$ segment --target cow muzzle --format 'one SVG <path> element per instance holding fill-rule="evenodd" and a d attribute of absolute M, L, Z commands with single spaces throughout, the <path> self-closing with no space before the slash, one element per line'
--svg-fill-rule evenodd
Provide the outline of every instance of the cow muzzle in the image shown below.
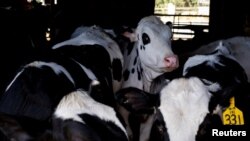
<path fill-rule="evenodd" d="M 164 63 L 166 68 L 169 69 L 173 70 L 179 67 L 179 63 L 178 56 L 176 55 L 172 55 L 174 56 L 169 56 L 164 58 Z"/>

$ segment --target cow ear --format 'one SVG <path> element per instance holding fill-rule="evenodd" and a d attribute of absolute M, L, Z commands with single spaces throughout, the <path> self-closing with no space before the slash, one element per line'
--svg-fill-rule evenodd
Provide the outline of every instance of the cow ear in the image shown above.
<path fill-rule="evenodd" d="M 172 31 L 173 25 L 171 21 L 169 21 L 165 23 L 167 24 L 165 25 L 169 26 L 169 27 Z"/>
<path fill-rule="evenodd" d="M 169 21 L 165 23 L 167 24 L 166 25 L 170 28 L 170 31 L 174 31 L 173 30 L 173 23 Z M 171 32 L 171 40 L 173 37 L 173 33 Z"/>
<path fill-rule="evenodd" d="M 151 94 L 137 88 L 131 87 L 127 88 L 126 88 L 119 90 L 116 94 L 116 99 L 118 103 L 119 104 L 123 106 L 124 108 L 133 113 L 138 114 L 152 113 L 155 106 L 159 106 L 159 94 Z"/>

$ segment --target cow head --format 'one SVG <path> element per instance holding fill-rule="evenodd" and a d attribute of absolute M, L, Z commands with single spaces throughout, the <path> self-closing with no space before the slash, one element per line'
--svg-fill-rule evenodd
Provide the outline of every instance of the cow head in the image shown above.
<path fill-rule="evenodd" d="M 178 58 L 173 52 L 171 47 L 171 43 L 172 33 L 170 27 L 163 23 L 158 17 L 154 16 L 147 16 L 149 17 L 145 17 L 139 22 L 134 35 L 133 33 L 132 33 L 124 35 L 126 36 L 132 41 L 136 41 L 136 45 L 138 53 L 140 57 L 140 59 L 143 65 L 149 68 L 158 72 L 169 72 L 175 69 L 179 66 Z"/>
<path fill-rule="evenodd" d="M 202 139 L 209 134 L 214 125 L 221 125 L 221 122 L 217 115 L 210 114 L 209 109 L 209 102 L 212 95 L 200 79 L 196 77 L 192 77 L 190 78 L 181 78 L 175 79 L 166 84 L 159 93 L 153 94 L 134 88 L 127 88 L 123 89 L 118 92 L 117 98 L 120 104 L 133 113 L 137 114 L 142 113 L 151 113 L 150 110 L 154 109 L 153 115 L 154 117 L 150 134 L 149 140 L 166 141 L 194 141 L 200 139 Z"/>
<path fill-rule="evenodd" d="M 209 108 L 211 112 L 219 114 L 221 116 L 222 112 L 225 108 L 229 106 L 229 102 L 231 97 L 235 97 L 236 108 L 237 107 L 243 111 L 245 119 L 249 119 L 248 114 L 249 116 L 249 110 L 247 110 L 249 106 L 248 102 L 250 98 L 249 90 L 250 90 L 248 79 L 245 71 L 239 63 L 227 49 L 223 44 L 219 43 L 219 44 L 213 52 L 209 54 L 201 55 L 196 55 L 189 58 L 184 65 L 183 74 L 186 77 L 191 77 L 195 76 L 200 78 L 206 85 L 208 89 L 213 95 L 210 104 Z"/>
<path fill-rule="evenodd" d="M 154 16 L 150 16 L 144 18 L 139 22 L 136 30 L 136 34 L 138 39 L 138 45 L 137 45 L 140 58 L 142 63 L 146 66 L 152 68 L 150 69 L 155 69 L 158 71 L 164 71 L 168 72 L 173 70 L 177 68 L 178 66 L 178 60 L 177 56 L 173 53 L 171 46 L 171 41 L 172 33 L 170 27 L 166 25 L 158 18 Z"/>
<path fill-rule="evenodd" d="M 227 106 L 229 101 L 229 98 L 235 94 L 242 86 L 248 83 L 247 80 L 247 76 L 245 71 L 239 63 L 233 57 L 227 49 L 227 48 L 220 43 L 216 49 L 212 53 L 203 55 L 196 55 L 189 58 L 188 59 L 184 65 L 183 74 L 185 77 L 189 77 L 194 76 L 199 77 L 207 86 L 210 92 L 213 92 L 215 96 L 222 95 L 227 96 L 227 98 L 225 99 L 221 99 L 221 105 Z"/>

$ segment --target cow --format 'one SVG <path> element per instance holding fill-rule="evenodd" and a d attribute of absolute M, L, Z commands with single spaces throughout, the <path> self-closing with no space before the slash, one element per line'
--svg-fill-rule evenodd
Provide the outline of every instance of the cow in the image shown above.
<path fill-rule="evenodd" d="M 191 52 L 187 52 L 184 56 L 186 56 L 186 58 L 195 55 L 200 55 L 207 54 L 212 52 L 216 49 L 218 45 L 222 43 L 224 47 L 226 47 L 228 52 L 232 55 L 245 70 L 247 74 L 248 78 L 248 81 L 250 81 L 250 63 L 249 63 L 247 58 L 249 58 L 250 50 L 250 38 L 246 36 L 234 36 L 236 37 L 226 38 L 228 39 L 223 39 L 211 42 L 211 43 L 203 45 L 197 49 Z"/>
<path fill-rule="evenodd" d="M 61 43 L 57 44 L 47 51 L 43 53 L 32 61 L 20 67 L 15 76 L 6 88 L 5 92 L 0 97 L 0 112 L 12 115 L 23 116 L 40 120 L 49 120 L 54 110 L 61 98 L 70 92 L 79 88 L 89 91 L 89 86 L 92 80 L 97 80 L 101 83 L 100 87 L 101 88 L 94 93 L 90 93 L 95 100 L 104 104 L 114 107 L 116 104 L 114 97 L 114 91 L 117 85 L 112 83 L 121 78 L 121 73 L 117 72 L 122 68 L 122 60 L 118 58 L 123 56 L 116 51 L 117 44 L 110 39 L 109 36 L 97 28 L 93 27 L 90 27 L 77 37 Z"/>
<path fill-rule="evenodd" d="M 228 131 L 232 130 L 243 131 L 245 137 L 250 127 L 249 121 L 250 117 L 249 116 L 250 85 L 247 80 L 247 76 L 242 66 L 231 56 L 225 51 L 223 47 L 219 46 L 213 53 L 202 55 L 196 55 L 188 59 L 183 68 L 183 74 L 172 78 L 162 74 L 153 81 L 150 89 L 155 89 L 154 92 L 147 92 L 134 87 L 130 87 L 122 89 L 116 93 L 116 99 L 122 106 L 132 113 L 137 114 L 146 114 L 153 115 L 152 122 L 153 123 L 149 134 L 149 141 L 153 140 L 162 141 L 203 141 L 210 140 L 214 138 L 212 135 L 213 129 Z M 243 113 L 245 124 L 241 126 L 232 125 L 224 126 L 222 120 L 222 113 L 230 104 L 230 100 L 233 96 L 235 99 L 235 104 Z M 155 85 L 155 80 L 157 80 Z"/>
<path fill-rule="evenodd" d="M 248 70 L 245 70 L 243 66 L 240 63 L 235 57 L 235 55 L 231 53 L 229 48 L 224 45 L 220 42 L 214 50 L 213 52 L 201 55 L 196 55 L 189 57 L 184 65 L 183 70 L 183 76 L 189 77 L 194 76 L 198 77 L 206 84 L 209 91 L 214 94 L 214 100 L 211 104 L 211 108 L 217 110 L 217 112 L 222 113 L 221 111 L 225 110 L 226 105 L 228 105 L 230 97 L 235 96 L 235 100 L 238 105 L 248 114 L 243 115 L 246 116 L 245 119 L 250 119 L 249 114 L 246 109 L 250 106 L 245 103 L 250 99 L 249 90 L 249 79 L 247 74 Z M 219 106 L 216 107 L 216 104 L 213 104 L 213 102 L 220 102 Z M 245 122 L 249 125 L 248 121 Z M 215 99 L 221 99 L 218 101 Z"/>
<path fill-rule="evenodd" d="M 78 89 L 71 92 L 62 97 L 55 109 L 51 118 L 50 122 L 38 120 L 32 118 L 28 118 L 24 116 L 12 116 L 4 114 L 0 114 L 0 139 L 4 141 L 10 141 L 12 140 L 23 141 L 87 141 L 85 140 L 94 141 L 128 141 L 128 137 L 125 128 L 120 119 L 118 114 L 113 107 L 107 105 L 99 102 L 95 100 L 91 97 L 91 93 L 99 92 L 98 91 L 100 83 L 94 79 L 90 84 L 90 89 L 86 91 L 82 89 Z"/>
<path fill-rule="evenodd" d="M 128 47 L 122 47 L 122 50 L 124 58 L 123 77 L 122 88 L 130 87 L 134 87 L 138 88 L 142 90 L 149 91 L 149 88 L 153 79 L 158 76 L 166 72 L 170 72 L 178 68 L 179 63 L 178 62 L 178 57 L 173 52 L 171 46 L 171 41 L 172 35 L 171 28 L 163 23 L 158 17 L 150 15 L 152 16 L 147 16 L 142 18 L 135 29 L 135 33 L 133 30 L 129 31 L 123 33 L 123 36 L 129 39 L 130 43 L 127 43 Z M 128 111 L 120 107 L 120 111 L 124 118 L 126 122 L 128 131 L 130 138 L 135 138 L 132 140 L 137 140 L 141 137 L 136 137 L 132 135 L 132 130 L 129 124 L 129 118 L 131 117 Z M 142 123 L 140 130 L 141 134 L 147 134 L 146 131 L 149 127 L 145 127 Z M 144 140 L 143 138 L 139 140 Z"/>
<path fill-rule="evenodd" d="M 55 110 L 52 120 L 52 125 L 53 139 L 56 141 L 87 141 L 85 140 L 92 141 L 128 141 L 128 137 L 125 129 L 119 118 L 118 119 L 117 114 L 114 108 L 101 103 L 94 100 L 88 93 L 88 92 L 81 89 L 72 92 L 62 98 Z"/>
<path fill-rule="evenodd" d="M 149 135 L 149 141 L 195 141 L 196 133 L 198 132 L 199 126 L 205 118 L 209 113 L 208 105 L 211 95 L 202 82 L 197 78 L 194 77 L 189 79 L 183 78 L 174 79 L 167 84 L 162 89 L 159 94 L 148 93 L 144 91 L 132 87 L 123 89 L 117 95 L 118 99 L 123 106 L 130 111 L 134 113 L 149 113 L 153 115 L 153 124 L 150 130 Z"/>
<path fill-rule="evenodd" d="M 110 61 L 111 61 L 110 66 L 107 66 L 106 70 L 111 70 L 112 74 L 112 82 L 113 92 L 115 92 L 120 89 L 122 80 L 122 70 L 124 59 L 123 61 L 123 56 L 120 49 L 118 45 L 107 32 L 103 31 L 105 30 L 98 26 L 92 26 L 88 27 L 84 26 L 80 26 L 73 32 L 70 39 L 59 43 L 53 46 L 52 47 L 53 50 L 56 50 L 62 54 L 63 54 L 78 61 L 85 64 L 89 62 L 95 63 L 97 65 L 102 65 L 102 64 L 99 59 L 98 54 L 94 54 L 95 51 L 93 50 L 92 54 L 90 55 L 89 56 L 85 50 L 84 52 L 85 46 L 101 46 L 109 53 Z M 98 70 L 98 72 L 105 71 L 103 70 Z M 89 60 L 93 60 L 94 61 L 89 61 Z M 91 68 L 94 69 L 96 68 Z M 104 74 L 99 74 L 102 75 Z"/>
<path fill-rule="evenodd" d="M 218 104 L 224 108 L 229 105 L 224 105 L 223 101 L 229 100 L 232 96 L 236 96 L 239 99 L 235 102 L 239 103 L 238 108 L 246 107 L 244 111 L 245 115 L 244 119 L 249 119 L 249 101 L 249 94 L 246 98 L 246 91 L 243 96 L 237 96 L 237 92 L 232 95 L 228 93 L 226 95 L 221 95 L 221 99 L 217 99 L 215 95 L 209 91 L 209 90 L 202 80 L 197 77 L 189 77 L 187 78 L 176 78 L 171 81 L 161 89 L 160 93 L 155 94 L 146 92 L 136 88 L 129 87 L 129 88 L 122 89 L 117 93 L 117 98 L 124 107 L 133 113 L 139 114 L 142 113 L 146 113 L 153 114 L 153 124 L 150 131 L 149 136 L 149 141 L 208 141 L 213 139 L 212 134 L 213 129 L 222 130 L 226 131 L 233 130 L 239 131 L 248 132 L 249 126 L 249 122 L 244 126 L 224 126 L 221 119 L 221 114 L 223 113 L 218 113 L 216 108 L 213 109 L 213 104 Z M 246 87 L 240 87 L 249 92 L 249 85 Z M 243 92 L 242 90 L 238 89 L 238 92 Z"/>

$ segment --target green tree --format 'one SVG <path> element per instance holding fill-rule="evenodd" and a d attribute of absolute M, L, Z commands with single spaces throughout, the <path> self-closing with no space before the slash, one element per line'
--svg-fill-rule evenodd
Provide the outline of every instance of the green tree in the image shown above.
<path fill-rule="evenodd" d="M 171 2 L 172 3 L 179 7 L 185 7 L 183 6 L 188 7 L 192 7 L 197 6 L 197 1 L 199 0 L 156 0 L 155 2 L 156 6 L 163 5 Z"/>
<path fill-rule="evenodd" d="M 184 0 L 185 5 L 184 6 L 188 7 L 192 7 L 197 6 L 197 0 Z"/>
<path fill-rule="evenodd" d="M 161 5 L 165 4 L 169 2 L 169 0 L 155 0 L 155 4 L 157 5 Z"/>

